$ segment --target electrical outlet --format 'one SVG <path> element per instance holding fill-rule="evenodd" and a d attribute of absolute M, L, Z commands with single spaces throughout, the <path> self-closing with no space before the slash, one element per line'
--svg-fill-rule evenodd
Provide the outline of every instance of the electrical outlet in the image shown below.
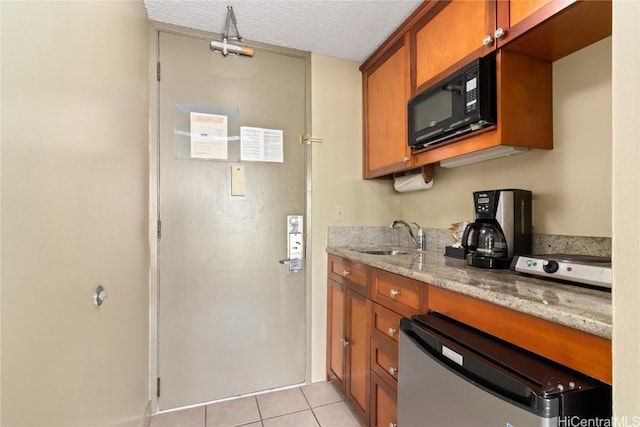
<path fill-rule="evenodd" d="M 335 209 L 335 220 L 338 221 L 343 221 L 344 219 L 344 207 L 342 206 L 336 206 Z"/>

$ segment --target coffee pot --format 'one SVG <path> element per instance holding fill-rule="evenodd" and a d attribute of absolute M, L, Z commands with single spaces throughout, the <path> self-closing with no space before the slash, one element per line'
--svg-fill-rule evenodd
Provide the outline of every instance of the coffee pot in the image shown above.
<path fill-rule="evenodd" d="M 469 265 L 487 268 L 509 268 L 514 255 L 531 254 L 531 192 L 526 190 L 506 189 L 504 190 L 490 190 L 474 192 L 474 200 L 476 217 L 474 222 L 467 225 L 464 231 L 461 242 L 463 247 L 469 252 L 466 258 Z"/>
<path fill-rule="evenodd" d="M 462 239 L 463 245 L 466 244 L 466 248 L 471 252 L 475 252 L 484 256 L 498 258 L 508 258 L 507 242 L 504 235 L 497 224 L 485 223 L 471 223 L 465 228 Z M 468 241 L 471 236 L 471 242 Z"/>

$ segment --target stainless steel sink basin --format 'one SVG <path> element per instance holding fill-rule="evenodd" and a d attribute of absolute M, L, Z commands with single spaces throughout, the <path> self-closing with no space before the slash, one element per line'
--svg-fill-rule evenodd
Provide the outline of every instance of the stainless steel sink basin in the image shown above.
<path fill-rule="evenodd" d="M 407 255 L 412 253 L 410 252 L 399 250 L 358 250 L 356 251 L 364 254 L 377 255 L 389 255 L 393 256 L 398 255 Z"/>

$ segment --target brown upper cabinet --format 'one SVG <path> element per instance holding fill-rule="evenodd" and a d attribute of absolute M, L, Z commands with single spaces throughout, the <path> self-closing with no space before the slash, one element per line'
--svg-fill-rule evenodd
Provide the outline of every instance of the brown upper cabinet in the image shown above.
<path fill-rule="evenodd" d="M 409 76 L 409 49 L 408 36 L 402 38 L 387 50 L 385 55 L 365 70 L 363 70 L 363 99 L 364 139 L 368 142 L 364 145 L 363 168 L 366 178 L 371 178 L 402 170 L 410 167 L 411 148 L 405 143 L 389 143 L 406 141 L 407 135 L 407 104 L 411 92 Z"/>
<path fill-rule="evenodd" d="M 444 1 L 438 2 L 411 30 L 415 48 L 415 86 L 420 92 L 420 87 L 425 83 L 435 79 L 439 79 L 446 76 L 445 72 L 458 62 L 469 63 L 473 58 L 482 57 L 494 49 L 492 34 L 495 27 L 495 1 L 480 1 L 454 0 L 449 2 Z"/>
<path fill-rule="evenodd" d="M 459 67 L 498 48 L 508 47 L 512 51 L 550 61 L 554 61 L 591 44 L 611 34 L 611 0 L 488 0 L 482 1 L 446 0 L 435 2 L 408 31 L 412 32 L 411 41 L 415 49 L 415 78 L 412 96 L 421 91 L 421 86 L 432 80 L 438 80 L 448 74 L 451 70 Z"/>
<path fill-rule="evenodd" d="M 602 39 L 612 34 L 612 0 L 497 0 L 497 27 L 494 35 L 498 48 L 505 48 L 544 60 L 555 61 Z"/>
<path fill-rule="evenodd" d="M 591 44 L 611 34 L 611 0 L 455 0 L 443 1 L 431 0 L 423 3 L 360 68 L 363 80 L 363 175 L 365 179 L 387 176 L 465 154 L 503 145 L 547 149 L 553 148 L 552 119 L 552 93 L 551 66 L 552 62 Z M 498 124 L 429 149 L 413 152 L 407 142 L 407 103 L 411 98 L 462 66 L 497 49 L 497 106 Z"/>

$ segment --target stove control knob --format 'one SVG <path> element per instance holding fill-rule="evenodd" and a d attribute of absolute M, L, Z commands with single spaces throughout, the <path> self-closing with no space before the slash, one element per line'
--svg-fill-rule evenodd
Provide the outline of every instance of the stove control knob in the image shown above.
<path fill-rule="evenodd" d="M 554 273 L 559 270 L 559 265 L 556 261 L 550 260 L 548 261 L 544 261 L 543 264 L 543 270 L 548 273 Z"/>

